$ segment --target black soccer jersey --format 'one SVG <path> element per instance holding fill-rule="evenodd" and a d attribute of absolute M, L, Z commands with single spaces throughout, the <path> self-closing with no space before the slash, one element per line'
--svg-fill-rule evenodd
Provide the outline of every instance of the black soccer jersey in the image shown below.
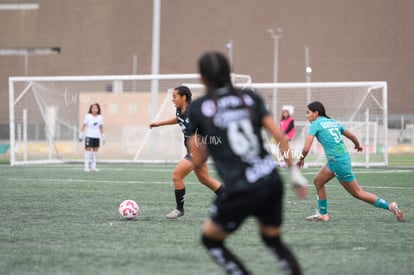
<path fill-rule="evenodd" d="M 188 114 L 189 114 L 188 109 L 189 111 L 189 105 L 187 105 L 187 107 L 185 111 L 183 113 L 180 108 L 177 108 L 176 111 L 176 115 L 178 123 L 182 130 L 184 137 L 184 144 L 186 147 L 187 149 L 187 141 L 189 134 L 189 128 L 190 122 Z"/>
<path fill-rule="evenodd" d="M 239 90 L 239 95 L 235 95 L 230 92 L 229 88 L 223 88 L 218 91 L 218 97 L 214 99 L 206 95 L 192 102 L 189 112 L 191 122 L 189 134 L 196 134 L 200 136 L 199 143 L 206 144 L 209 152 L 213 159 L 217 170 L 220 176 L 223 180 L 227 191 L 238 189 L 259 181 L 269 176 L 275 168 L 275 163 L 272 157 L 264 148 L 261 133 L 263 118 L 269 114 L 261 98 L 255 92 L 248 90 Z"/>

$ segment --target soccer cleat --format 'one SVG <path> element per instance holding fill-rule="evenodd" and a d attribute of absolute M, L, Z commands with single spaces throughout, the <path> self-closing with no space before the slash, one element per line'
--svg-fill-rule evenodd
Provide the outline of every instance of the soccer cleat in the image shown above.
<path fill-rule="evenodd" d="M 95 172 L 99 172 L 99 169 L 95 168 L 93 168 L 92 171 Z"/>
<path fill-rule="evenodd" d="M 90 169 L 89 168 L 85 168 L 84 171 L 86 172 L 90 172 Z"/>
<path fill-rule="evenodd" d="M 315 214 L 310 216 L 306 217 L 306 220 L 311 221 L 329 221 L 330 217 L 329 218 L 329 214 L 327 214 L 321 215 L 318 210 L 315 210 Z"/>
<path fill-rule="evenodd" d="M 392 214 L 396 216 L 399 221 L 401 222 L 405 219 L 403 219 L 403 214 L 401 210 L 399 208 L 396 202 L 392 202 L 390 203 L 389 204 L 389 209 Z"/>
<path fill-rule="evenodd" d="M 167 213 L 166 218 L 171 219 L 175 219 L 184 215 L 184 210 L 181 210 L 181 211 L 177 209 L 172 210 L 168 215 Z"/>

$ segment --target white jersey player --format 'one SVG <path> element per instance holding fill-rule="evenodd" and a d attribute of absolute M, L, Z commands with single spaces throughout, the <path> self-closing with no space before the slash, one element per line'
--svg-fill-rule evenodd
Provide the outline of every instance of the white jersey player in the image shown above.
<path fill-rule="evenodd" d="M 99 103 L 95 103 L 90 106 L 88 113 L 85 117 L 81 128 L 79 134 L 79 141 L 82 142 L 83 138 L 83 133 L 85 130 L 85 144 L 84 167 L 85 171 L 88 172 L 90 171 L 89 164 L 91 156 L 92 160 L 91 167 L 92 171 L 98 171 L 96 167 L 96 163 L 97 153 L 99 149 L 100 145 L 100 140 L 102 137 L 102 142 L 104 146 L 106 140 L 103 127 L 104 122 L 101 113 L 101 109 Z"/>

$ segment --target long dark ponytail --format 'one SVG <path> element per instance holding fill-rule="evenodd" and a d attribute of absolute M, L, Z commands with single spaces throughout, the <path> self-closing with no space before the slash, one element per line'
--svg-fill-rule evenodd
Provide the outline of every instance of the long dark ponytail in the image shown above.
<path fill-rule="evenodd" d="M 326 113 L 325 107 L 324 106 L 321 102 L 317 101 L 313 101 L 315 102 L 310 103 L 307 105 L 308 109 L 312 111 L 312 112 L 316 112 L 317 111 L 319 116 L 324 116 L 322 117 L 330 118 Z"/>
<path fill-rule="evenodd" d="M 218 52 L 208 52 L 203 54 L 198 61 L 198 66 L 199 72 L 203 79 L 207 88 L 208 95 L 218 89 L 225 87 L 233 88 L 231 80 L 230 71 L 230 66 L 227 60 L 224 55 Z"/>
<path fill-rule="evenodd" d="M 199 58 L 198 62 L 198 66 L 199 72 L 207 88 L 207 95 L 214 100 L 217 105 L 218 95 L 218 91 L 223 89 L 227 89 L 227 92 L 240 98 L 242 102 L 244 107 L 248 108 L 252 119 L 255 119 L 257 116 L 252 107 L 247 105 L 244 98 L 241 90 L 237 88 L 234 88 L 231 79 L 231 71 L 230 66 L 228 61 L 224 55 L 218 52 L 212 51 L 204 54 Z"/>

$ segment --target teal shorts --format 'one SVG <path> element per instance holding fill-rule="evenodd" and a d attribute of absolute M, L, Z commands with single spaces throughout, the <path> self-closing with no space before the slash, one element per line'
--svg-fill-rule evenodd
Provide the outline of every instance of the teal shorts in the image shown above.
<path fill-rule="evenodd" d="M 329 170 L 334 173 L 337 179 L 342 182 L 352 182 L 355 178 L 355 177 L 352 171 L 351 161 L 349 156 L 344 156 L 342 157 L 329 159 L 326 165 Z"/>

